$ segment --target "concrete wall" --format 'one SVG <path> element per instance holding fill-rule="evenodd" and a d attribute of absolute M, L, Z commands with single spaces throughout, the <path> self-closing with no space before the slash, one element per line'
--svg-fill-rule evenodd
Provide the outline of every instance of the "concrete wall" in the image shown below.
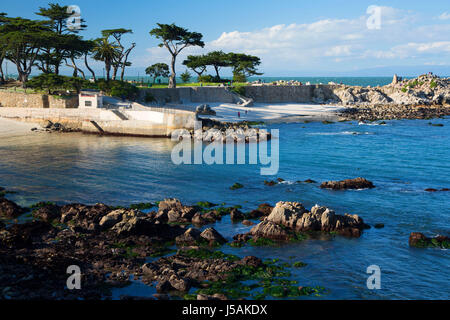
<path fill-rule="evenodd" d="M 234 103 L 238 101 L 238 98 L 233 93 L 228 91 L 223 87 L 181 87 L 177 88 L 146 89 L 140 91 L 140 98 L 144 100 L 146 93 L 151 93 L 158 103 L 181 103 L 200 102 L 198 103 L 207 102 L 213 102 Z"/>
<path fill-rule="evenodd" d="M 245 87 L 245 96 L 251 98 L 255 101 L 253 102 L 266 103 L 321 103 L 331 99 L 335 98 L 333 91 L 336 87 L 332 85 L 304 85 L 302 86 L 249 86 Z"/>
<path fill-rule="evenodd" d="M 13 108 L 57 108 L 55 109 L 64 108 L 78 108 L 78 97 L 62 98 L 64 97 L 59 98 L 49 95 L 15 92 L 0 90 L 0 106 L 4 107 Z"/>
<path fill-rule="evenodd" d="M 194 112 L 173 110 L 151 111 L 122 111 L 128 118 L 128 120 L 121 119 L 116 113 L 111 110 L 101 109 L 55 109 L 33 108 L 12 108 L 0 107 L 0 117 L 15 119 L 23 121 L 39 123 L 49 120 L 55 123 L 61 123 L 67 127 L 93 133 L 98 133 L 147 136 L 170 136 L 171 132 L 177 129 L 193 129 L 196 117 Z"/>
<path fill-rule="evenodd" d="M 255 102 L 264 103 L 322 103 L 328 100 L 336 98 L 333 91 L 337 86 L 331 85 L 314 85 L 292 86 L 265 86 L 249 86 L 245 87 L 246 92 L 245 96 L 251 99 Z M 223 87 L 179 87 L 181 88 L 170 89 L 166 88 L 160 89 L 147 89 L 141 91 L 141 98 L 145 97 L 146 92 L 152 94 L 159 103 L 186 103 L 193 102 L 204 103 L 211 102 L 236 103 L 240 100 L 239 96 L 234 93 L 227 90 Z"/>

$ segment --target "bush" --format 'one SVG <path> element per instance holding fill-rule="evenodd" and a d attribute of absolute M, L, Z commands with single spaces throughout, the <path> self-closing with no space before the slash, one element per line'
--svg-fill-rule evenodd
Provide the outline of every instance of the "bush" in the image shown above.
<path fill-rule="evenodd" d="M 430 88 L 433 89 L 437 87 L 437 84 L 435 80 L 432 80 L 430 84 Z"/>
<path fill-rule="evenodd" d="M 213 76 L 209 75 L 205 75 L 203 76 L 199 76 L 198 78 L 198 82 L 209 83 L 213 82 L 214 78 Z"/>
<path fill-rule="evenodd" d="M 187 69 L 185 72 L 180 75 L 181 78 L 184 83 L 186 83 L 190 80 L 191 76 L 191 75 L 188 71 Z"/>
<path fill-rule="evenodd" d="M 132 84 L 125 82 L 117 80 L 110 80 L 109 82 L 102 79 L 97 82 L 97 87 L 109 95 L 120 98 L 125 99 L 131 100 L 135 100 L 138 94 L 139 90 L 137 87 Z"/>
<path fill-rule="evenodd" d="M 245 87 L 241 86 L 237 87 L 235 86 L 231 88 L 231 92 L 232 91 L 240 95 L 245 96 L 246 92 L 246 91 Z"/>
<path fill-rule="evenodd" d="M 235 82 L 239 82 L 244 83 L 242 82 L 247 82 L 247 79 L 245 75 L 241 73 L 235 73 L 237 72 L 233 73 L 233 81 Z"/>
<path fill-rule="evenodd" d="M 60 90 L 73 90 L 79 93 L 83 88 L 87 88 L 91 86 L 90 82 L 78 77 L 70 77 L 53 74 L 41 74 L 41 75 L 34 77 L 27 82 L 27 86 L 34 89 L 45 90 L 51 95 L 53 91 Z"/>

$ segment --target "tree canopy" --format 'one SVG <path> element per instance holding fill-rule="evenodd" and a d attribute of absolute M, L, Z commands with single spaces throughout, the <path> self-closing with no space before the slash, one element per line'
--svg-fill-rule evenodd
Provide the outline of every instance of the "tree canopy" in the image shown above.
<path fill-rule="evenodd" d="M 174 24 L 162 24 L 158 23 L 157 25 L 158 27 L 151 30 L 150 35 L 155 37 L 161 41 L 159 45 L 160 47 L 164 47 L 168 50 L 171 55 L 171 74 L 169 80 L 169 87 L 171 88 L 176 87 L 176 73 L 175 68 L 176 58 L 181 51 L 187 47 L 192 46 L 199 46 L 203 48 L 205 44 L 202 40 L 203 36 L 201 33 L 195 32 L 191 32 L 184 28 L 177 26 Z"/>
<path fill-rule="evenodd" d="M 170 72 L 169 71 L 169 67 L 167 64 L 163 63 L 157 63 L 145 69 L 146 74 L 153 78 L 153 83 L 157 82 L 156 81 L 156 78 L 161 77 L 169 77 Z"/>

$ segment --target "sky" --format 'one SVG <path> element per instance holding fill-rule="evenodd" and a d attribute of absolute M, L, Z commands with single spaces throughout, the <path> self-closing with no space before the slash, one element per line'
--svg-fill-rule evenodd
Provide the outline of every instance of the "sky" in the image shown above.
<path fill-rule="evenodd" d="M 130 56 L 133 66 L 128 69 L 127 76 L 143 75 L 146 67 L 159 62 L 170 62 L 167 49 L 158 47 L 158 40 L 149 36 L 149 31 L 159 23 L 175 24 L 203 34 L 205 48 L 192 47 L 184 50 L 177 58 L 177 74 L 182 73 L 186 68 L 180 64 L 188 54 L 200 54 L 215 50 L 227 52 L 240 52 L 259 56 L 262 62 L 259 69 L 266 76 L 390 76 L 394 73 L 410 75 L 431 71 L 443 75 L 450 75 L 450 0 L 416 1 L 391 0 L 387 1 L 343 0 L 225 0 L 219 1 L 207 0 L 92 0 L 48 1 L 34 0 L 20 1 L 3 0 L 0 9 L 10 16 L 39 19 L 34 13 L 51 2 L 67 5 L 76 5 L 80 8 L 82 17 L 89 27 L 80 33 L 85 39 L 98 38 L 102 29 L 121 28 L 133 29 L 133 34 L 126 37 L 126 42 L 138 44 Z M 96 61 L 93 65 L 97 71 L 102 70 L 102 65 Z M 224 69 L 222 75 L 230 75 L 232 70 Z"/>

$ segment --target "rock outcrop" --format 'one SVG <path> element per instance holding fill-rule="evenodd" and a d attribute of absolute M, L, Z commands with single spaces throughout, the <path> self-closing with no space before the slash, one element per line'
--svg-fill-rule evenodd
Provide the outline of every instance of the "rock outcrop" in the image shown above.
<path fill-rule="evenodd" d="M 289 240 L 295 233 L 311 231 L 334 232 L 344 235 L 354 237 L 359 237 L 364 229 L 368 227 L 358 215 L 338 215 L 332 210 L 326 207 L 316 206 L 312 207 L 310 211 L 306 210 L 301 203 L 295 202 L 278 202 L 270 215 L 265 218 L 262 222 L 252 228 L 250 233 L 253 237 L 260 238 L 266 238 L 276 240 Z"/>
<path fill-rule="evenodd" d="M 320 186 L 320 188 L 325 189 L 341 190 L 352 189 L 368 189 L 375 188 L 374 184 L 370 181 L 364 178 L 358 177 L 358 178 L 342 180 L 343 181 L 331 181 L 323 182 Z"/>

